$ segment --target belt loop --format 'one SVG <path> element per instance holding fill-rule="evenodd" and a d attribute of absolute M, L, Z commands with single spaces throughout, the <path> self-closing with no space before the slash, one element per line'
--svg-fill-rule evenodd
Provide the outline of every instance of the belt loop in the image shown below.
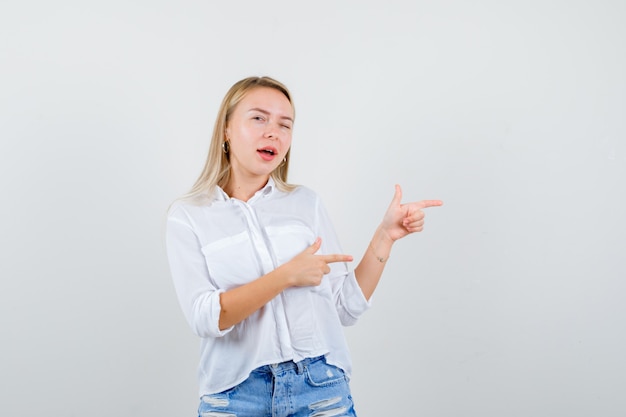
<path fill-rule="evenodd" d="M 301 361 L 295 363 L 297 370 L 297 374 L 302 374 L 305 368 L 304 361 L 305 360 L 301 360 Z"/>

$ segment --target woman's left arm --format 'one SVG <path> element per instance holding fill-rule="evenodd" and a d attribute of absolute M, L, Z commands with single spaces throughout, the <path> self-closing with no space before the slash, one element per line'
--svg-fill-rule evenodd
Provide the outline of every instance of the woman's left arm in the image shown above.
<path fill-rule="evenodd" d="M 402 204 L 402 189 L 396 184 L 394 197 L 385 214 L 381 223 L 376 230 L 360 262 L 355 270 L 355 277 L 366 299 L 370 299 L 380 279 L 394 242 L 412 233 L 423 231 L 425 213 L 423 209 L 430 207 L 442 206 L 443 202 L 439 200 L 425 200 Z"/>

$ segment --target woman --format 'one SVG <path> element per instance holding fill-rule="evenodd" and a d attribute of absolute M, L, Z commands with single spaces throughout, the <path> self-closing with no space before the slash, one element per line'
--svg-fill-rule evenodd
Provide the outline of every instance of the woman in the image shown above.
<path fill-rule="evenodd" d="M 342 253 L 330 220 L 319 197 L 309 188 L 286 183 L 295 112 L 290 93 L 283 84 L 268 77 L 249 77 L 234 84 L 226 95 L 219 110 L 205 167 L 189 194 L 174 203 L 168 212 L 167 251 L 175 287 L 184 314 L 194 332 L 201 338 L 201 358 L 199 368 L 200 401 L 199 414 L 205 416 L 307 416 L 312 415 L 355 416 L 348 381 L 351 370 L 351 361 L 341 326 L 352 325 L 369 306 L 369 300 L 376 287 L 394 242 L 408 234 L 422 231 L 424 220 L 423 208 L 442 205 L 436 199 L 401 205 L 401 189 L 396 185 L 395 195 L 360 262 L 354 271 L 347 269 L 352 257 Z"/>

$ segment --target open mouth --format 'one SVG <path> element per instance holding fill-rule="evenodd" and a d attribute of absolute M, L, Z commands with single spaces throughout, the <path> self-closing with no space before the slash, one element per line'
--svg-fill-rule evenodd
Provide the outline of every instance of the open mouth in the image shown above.
<path fill-rule="evenodd" d="M 258 149 L 258 152 L 269 156 L 273 156 L 277 154 L 277 150 L 274 148 L 270 147 L 266 147 L 264 148 Z"/>

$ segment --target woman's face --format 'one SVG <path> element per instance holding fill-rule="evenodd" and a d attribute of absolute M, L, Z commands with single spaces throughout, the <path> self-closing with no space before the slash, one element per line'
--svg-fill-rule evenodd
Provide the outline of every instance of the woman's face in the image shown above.
<path fill-rule="evenodd" d="M 249 91 L 246 95 L 237 105 L 232 114 L 226 130 L 226 134 L 230 149 L 231 174 L 240 180 L 250 179 L 267 178 L 283 161 L 291 145 L 294 113 L 291 104 L 285 95 L 276 89 L 265 87 L 259 87 Z"/>

